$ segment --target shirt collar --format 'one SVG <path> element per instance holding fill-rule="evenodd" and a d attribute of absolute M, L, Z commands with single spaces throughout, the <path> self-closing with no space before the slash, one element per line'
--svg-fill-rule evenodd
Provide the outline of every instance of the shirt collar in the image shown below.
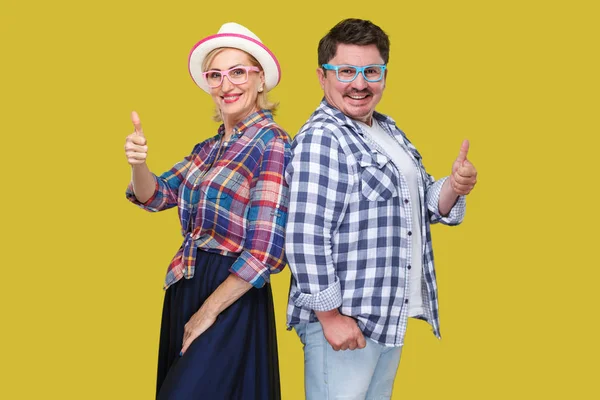
<path fill-rule="evenodd" d="M 409 151 L 418 159 L 422 158 L 415 146 L 409 141 L 401 130 L 397 128 L 396 124 L 394 119 L 384 114 L 373 111 L 373 119 L 377 120 L 381 124 L 383 128 L 387 130 L 395 136 L 408 147 Z M 327 100 L 323 97 L 318 109 L 340 122 L 340 125 L 345 125 L 350 127 L 352 132 L 358 132 L 362 137 L 362 129 L 357 122 L 346 115 L 344 113 L 327 102 Z"/>
<path fill-rule="evenodd" d="M 241 137 L 245 132 L 248 128 L 256 124 L 265 120 L 271 120 L 273 119 L 271 111 L 265 109 L 261 109 L 253 113 L 233 127 L 233 135 L 237 138 Z M 225 130 L 224 124 L 221 124 L 218 130 L 218 135 L 221 136 L 224 134 Z"/>
<path fill-rule="evenodd" d="M 346 115 L 338 109 L 333 106 L 327 102 L 326 98 L 323 98 L 319 107 L 322 111 L 346 125 L 353 127 L 356 131 L 360 132 L 362 130 L 356 122 L 356 121 Z M 391 132 L 395 126 L 395 121 L 390 117 L 375 111 L 373 113 L 373 118 L 382 124 L 391 125 Z"/>

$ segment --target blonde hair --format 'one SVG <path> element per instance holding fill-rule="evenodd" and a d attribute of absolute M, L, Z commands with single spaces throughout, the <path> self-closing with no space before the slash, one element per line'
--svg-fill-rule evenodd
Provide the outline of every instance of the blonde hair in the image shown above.
<path fill-rule="evenodd" d="M 270 110 L 274 115 L 279 105 L 278 101 L 274 103 L 268 100 L 267 91 L 263 90 L 262 92 L 258 92 L 256 104 L 259 109 Z M 202 64 L 202 71 L 206 72 L 209 66 L 217 55 L 227 48 L 222 46 L 221 48 L 217 48 L 208 53 L 204 60 Z M 248 56 L 251 65 L 258 67 L 262 72 L 263 69 L 259 62 L 249 53 L 245 52 Z M 220 109 L 217 107 L 213 116 L 213 120 L 216 122 L 222 122 L 222 117 Z"/>

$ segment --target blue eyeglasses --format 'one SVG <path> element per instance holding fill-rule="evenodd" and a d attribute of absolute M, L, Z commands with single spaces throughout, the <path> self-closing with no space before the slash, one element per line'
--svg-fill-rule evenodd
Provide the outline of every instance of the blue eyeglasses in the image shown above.
<path fill-rule="evenodd" d="M 341 82 L 349 83 L 355 80 L 359 73 L 362 73 L 363 78 L 368 82 L 379 82 L 383 77 L 386 66 L 385 64 L 376 64 L 364 66 L 362 67 L 350 65 L 339 65 L 323 64 L 322 68 L 326 70 L 334 70 L 336 73 L 336 78 Z"/>

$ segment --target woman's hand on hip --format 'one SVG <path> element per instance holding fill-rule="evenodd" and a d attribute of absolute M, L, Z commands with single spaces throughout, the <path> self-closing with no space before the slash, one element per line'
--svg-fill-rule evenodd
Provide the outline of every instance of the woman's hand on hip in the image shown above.
<path fill-rule="evenodd" d="M 143 164 L 146 162 L 148 148 L 139 117 L 137 113 L 133 110 L 131 117 L 135 130 L 135 131 L 126 138 L 125 151 L 128 163 L 132 166 Z"/>
<path fill-rule="evenodd" d="M 181 356 L 185 353 L 192 342 L 214 324 L 218 315 L 218 314 L 211 312 L 204 304 L 190 319 L 185 325 L 182 349 L 179 356 Z"/>
<path fill-rule="evenodd" d="M 206 300 L 200 308 L 190 319 L 184 327 L 184 333 L 182 349 L 180 355 L 183 355 L 194 340 L 202 334 L 214 324 L 218 315 L 228 308 L 232 304 L 245 294 L 249 290 L 253 287 L 251 284 L 234 274 L 230 274 Z"/>

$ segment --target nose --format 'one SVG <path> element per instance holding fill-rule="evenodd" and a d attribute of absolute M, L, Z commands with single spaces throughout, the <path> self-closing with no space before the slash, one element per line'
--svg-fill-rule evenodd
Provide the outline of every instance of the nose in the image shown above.
<path fill-rule="evenodd" d="M 229 77 L 228 75 L 224 75 L 221 87 L 224 92 L 231 90 L 234 86 L 229 79 Z"/>
<path fill-rule="evenodd" d="M 351 82 L 353 88 L 359 91 L 365 90 L 368 86 L 367 82 L 364 78 L 362 71 L 360 74 L 359 72 L 357 76 L 352 83 Z"/>

